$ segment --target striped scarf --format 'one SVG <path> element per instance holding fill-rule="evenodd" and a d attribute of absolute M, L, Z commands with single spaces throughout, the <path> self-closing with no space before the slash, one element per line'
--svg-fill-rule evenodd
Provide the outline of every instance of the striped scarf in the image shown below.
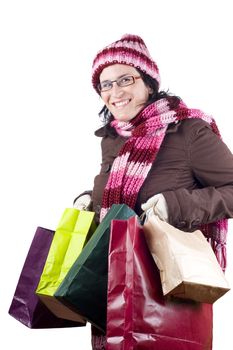
<path fill-rule="evenodd" d="M 145 180 L 150 170 L 162 143 L 168 127 L 169 123 L 176 123 L 184 119 L 195 118 L 199 118 L 209 123 L 214 133 L 221 137 L 217 126 L 213 118 L 197 109 L 189 109 L 181 100 L 177 108 L 172 109 L 171 102 L 172 98 L 163 98 L 149 105 L 137 115 L 134 119 L 129 122 L 125 122 L 114 120 L 111 125 L 115 128 L 118 134 L 127 138 L 125 143 L 113 163 L 107 184 L 104 191 L 101 211 L 100 216 L 101 221 L 113 203 L 114 204 L 126 203 L 129 207 L 134 208 L 136 203 L 137 197 L 141 187 Z M 202 225 L 200 228 L 211 244 L 218 260 L 223 270 L 225 270 L 226 264 L 226 246 L 227 224 L 227 219 L 223 219 L 214 223 Z"/>

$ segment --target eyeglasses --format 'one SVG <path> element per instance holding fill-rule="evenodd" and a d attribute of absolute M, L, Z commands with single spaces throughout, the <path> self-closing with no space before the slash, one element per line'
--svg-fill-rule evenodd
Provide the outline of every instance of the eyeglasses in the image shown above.
<path fill-rule="evenodd" d="M 120 87 L 125 87 L 134 84 L 136 79 L 141 79 L 141 76 L 139 76 L 135 77 L 130 75 L 126 75 L 126 76 L 121 77 L 115 80 L 107 80 L 102 82 L 98 84 L 97 89 L 98 87 L 99 92 L 103 92 L 111 90 L 113 86 L 113 83 L 116 82 L 116 84 Z"/>

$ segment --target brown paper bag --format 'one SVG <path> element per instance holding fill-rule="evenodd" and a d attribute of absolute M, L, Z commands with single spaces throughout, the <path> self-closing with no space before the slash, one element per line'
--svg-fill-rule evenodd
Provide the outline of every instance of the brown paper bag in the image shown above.
<path fill-rule="evenodd" d="M 190 233 L 184 232 L 159 219 L 157 215 L 150 215 L 145 223 L 143 227 L 147 243 L 154 260 L 160 271 L 160 276 L 164 295 L 171 295 L 177 297 L 194 300 L 198 302 L 209 303 L 213 303 L 230 290 L 229 285 L 210 245 L 200 230 Z"/>

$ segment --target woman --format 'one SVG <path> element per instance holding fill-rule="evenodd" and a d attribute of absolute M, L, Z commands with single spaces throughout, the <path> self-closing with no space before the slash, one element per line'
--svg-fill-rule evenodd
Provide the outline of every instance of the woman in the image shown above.
<path fill-rule="evenodd" d="M 200 228 L 210 241 L 223 270 L 226 266 L 226 256 L 225 251 L 227 224 L 227 218 L 233 217 L 233 156 L 227 147 L 222 141 L 217 127 L 214 120 L 200 110 L 188 108 L 180 98 L 159 90 L 160 79 L 158 67 L 150 55 L 144 42 L 140 37 L 133 35 L 126 35 L 100 51 L 94 59 L 92 80 L 93 86 L 104 102 L 104 106 L 100 114 L 104 121 L 104 126 L 95 133 L 98 137 L 102 137 L 102 163 L 100 172 L 95 178 L 93 191 L 80 195 L 75 201 L 75 207 L 88 207 L 96 212 L 97 220 L 101 220 L 113 203 L 125 203 L 135 210 L 139 216 L 143 211 L 149 212 L 154 205 L 166 221 L 182 230 L 191 231 Z M 105 337 L 93 328 L 93 334 L 92 339 L 93 349 L 104 349 Z M 212 331 L 207 336 L 203 349 L 212 350 Z M 207 305 L 209 312 L 212 313 L 211 306 Z"/>

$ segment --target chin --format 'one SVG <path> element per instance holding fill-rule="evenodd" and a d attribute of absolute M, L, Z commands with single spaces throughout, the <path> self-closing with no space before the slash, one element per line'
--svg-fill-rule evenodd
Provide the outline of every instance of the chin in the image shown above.
<path fill-rule="evenodd" d="M 116 115 L 113 117 L 117 120 L 121 121 L 128 122 L 134 118 L 134 116 L 120 115 Z"/>

